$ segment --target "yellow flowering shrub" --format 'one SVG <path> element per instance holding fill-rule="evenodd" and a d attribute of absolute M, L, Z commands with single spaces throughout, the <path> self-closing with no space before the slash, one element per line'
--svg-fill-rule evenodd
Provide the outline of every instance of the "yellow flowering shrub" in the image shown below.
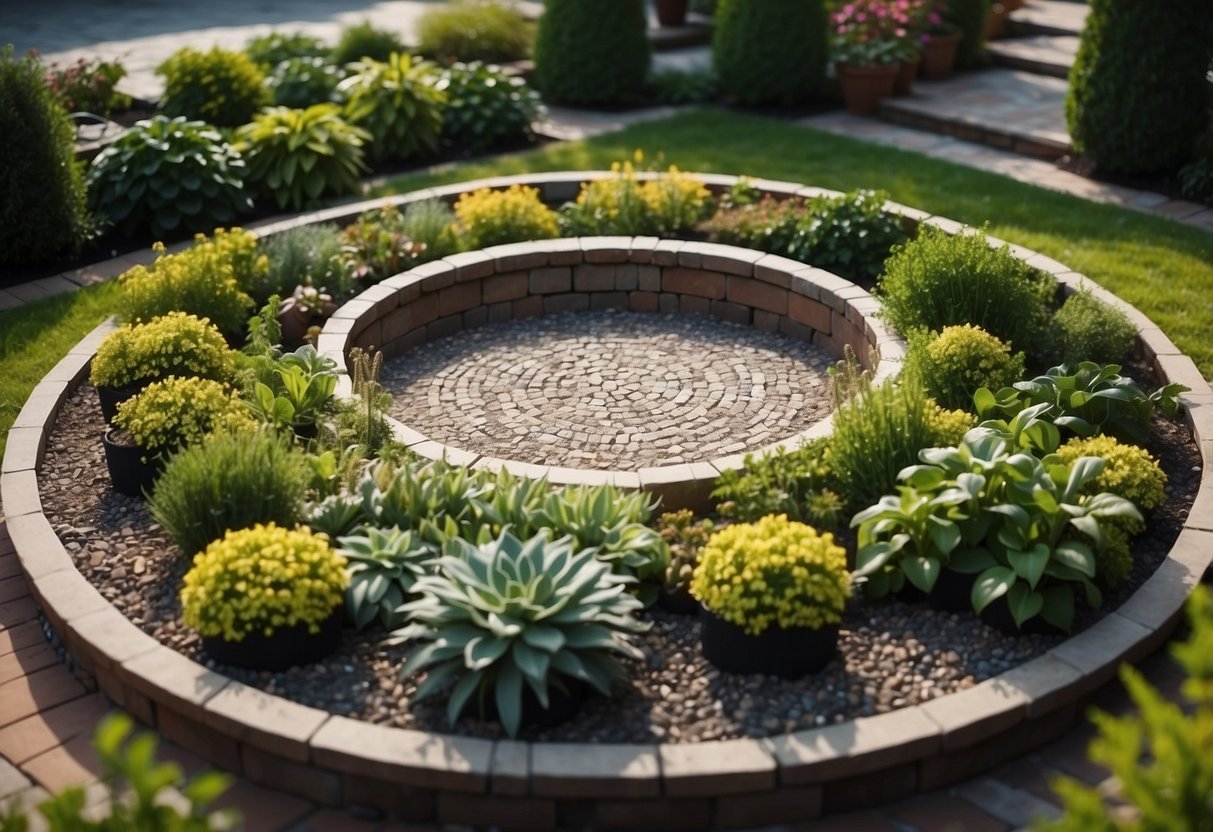
<path fill-rule="evenodd" d="M 1084 455 L 1106 459 L 1105 467 L 1083 490 L 1088 493 L 1110 492 L 1126 499 L 1144 511 L 1154 510 L 1164 501 L 1167 476 L 1153 456 L 1145 449 L 1135 445 L 1121 442 L 1111 435 L 1099 435 L 1087 438 L 1073 438 L 1057 450 L 1056 455 L 1069 465 Z M 1143 524 L 1134 518 L 1116 518 L 1117 524 L 1122 525 L 1129 534 L 1136 534 L 1143 530 Z"/>
<path fill-rule="evenodd" d="M 113 424 L 132 435 L 136 445 L 153 455 L 172 452 L 178 448 L 198 443 L 209 434 L 221 430 L 236 431 L 257 430 L 257 424 L 250 412 L 231 389 L 220 383 L 209 379 L 171 376 L 147 386 L 142 392 L 120 404 Z"/>
<path fill-rule="evenodd" d="M 249 121 L 260 108 L 270 103 L 271 96 L 261 69 L 243 52 L 213 47 L 207 52 L 187 46 L 176 51 L 155 70 L 164 78 L 164 94 L 160 102 L 161 109 L 170 116 L 185 116 L 221 127 L 234 127 Z"/>
<path fill-rule="evenodd" d="M 949 409 L 936 405 L 933 410 L 928 411 L 926 417 L 929 429 L 934 437 L 934 443 L 936 447 L 958 446 L 962 441 L 966 433 L 978 424 L 978 419 L 974 414 L 962 409 Z"/>
<path fill-rule="evenodd" d="M 260 632 L 269 637 L 276 629 L 306 624 L 312 634 L 319 632 L 320 626 L 344 600 L 344 591 L 347 584 L 346 558 L 331 548 L 327 537 L 301 528 L 290 530 L 271 523 L 226 533 L 222 539 L 213 542 L 194 559 L 192 568 L 184 577 L 180 597 L 184 622 L 205 637 L 219 637 L 226 641 L 240 641 L 249 634 Z"/>
<path fill-rule="evenodd" d="M 786 515 L 768 515 L 754 523 L 734 524 L 715 533 L 702 549 L 690 588 L 692 595 L 718 616 L 743 628 L 748 634 L 757 635 L 773 626 L 784 628 L 803 627 L 818 629 L 839 623 L 851 590 L 845 550 L 835 543 L 832 533 L 820 534 L 809 525 L 789 521 Z"/>
<path fill-rule="evenodd" d="M 576 201 L 562 208 L 562 219 L 567 233 L 573 236 L 608 235 L 650 235 L 667 236 L 690 228 L 708 216 L 714 207 L 710 192 L 700 180 L 673 165 L 653 179 L 641 182 L 637 178 L 634 163 L 629 161 L 612 163 L 613 177 L 584 183 Z M 637 161 L 644 159 L 638 151 Z"/>
<path fill-rule="evenodd" d="M 514 185 L 505 190 L 481 189 L 462 195 L 454 206 L 457 231 L 466 249 L 474 250 L 498 244 L 559 237 L 560 231 L 556 214 L 541 201 L 538 189 L 521 185 Z"/>
<path fill-rule="evenodd" d="M 230 383 L 235 371 L 235 358 L 222 335 L 207 319 L 182 312 L 171 312 L 143 324 L 127 324 L 114 331 L 101 342 L 91 364 L 90 382 L 95 386 L 122 387 L 146 380 L 157 380 L 172 375 L 190 375 Z"/>
<path fill-rule="evenodd" d="M 972 394 L 981 386 L 995 391 L 1022 379 L 1024 372 L 1024 357 L 1022 353 L 1012 354 L 1009 345 L 976 325 L 947 326 L 939 332 L 917 332 L 910 335 L 907 362 L 908 367 L 919 372 L 926 391 L 944 407 L 972 410 Z"/>

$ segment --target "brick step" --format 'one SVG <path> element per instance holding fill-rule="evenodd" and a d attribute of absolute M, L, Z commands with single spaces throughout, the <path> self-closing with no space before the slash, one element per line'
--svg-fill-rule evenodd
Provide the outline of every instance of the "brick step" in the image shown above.
<path fill-rule="evenodd" d="M 1011 13 L 1008 22 L 1008 34 L 1017 36 L 1040 35 L 1076 36 L 1080 34 L 1085 24 L 1089 9 L 1086 3 L 1068 2 L 1064 0 L 1029 0 L 1024 7 Z"/>
<path fill-rule="evenodd" d="M 986 49 L 995 65 L 1022 70 L 1036 74 L 1059 78 L 1067 78 L 1078 48 L 1079 38 L 1074 35 L 1035 35 L 1026 37 L 1003 39 L 988 43 Z"/>

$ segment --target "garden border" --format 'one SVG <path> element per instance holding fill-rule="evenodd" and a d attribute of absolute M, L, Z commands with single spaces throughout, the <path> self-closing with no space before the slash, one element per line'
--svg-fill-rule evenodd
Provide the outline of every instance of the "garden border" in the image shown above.
<path fill-rule="evenodd" d="M 13 424 L 0 473 L 0 494 L 13 543 L 38 605 L 77 661 L 116 704 L 204 758 L 255 782 L 332 805 L 368 804 L 409 819 L 478 826 L 678 829 L 751 826 L 811 819 L 825 812 L 869 804 L 873 793 L 888 801 L 962 780 L 1053 739 L 1072 725 L 1095 690 L 1113 678 L 1121 661 L 1136 662 L 1162 645 L 1181 615 L 1183 603 L 1213 559 L 1213 393 L 1195 366 L 1150 319 L 1058 262 L 1014 245 L 1013 254 L 1054 276 L 1070 292 L 1083 284 L 1127 312 L 1139 330 L 1138 345 L 1160 379 L 1186 384 L 1185 417 L 1202 456 L 1201 486 L 1178 539 L 1159 569 L 1118 609 L 1036 659 L 961 692 L 889 713 L 766 739 L 663 745 L 562 744 L 480 739 L 384 727 L 305 707 L 236 682 L 162 645 L 119 613 L 79 572 L 43 512 L 36 474 L 52 427 L 66 396 L 86 377 L 93 352 L 113 325 L 105 323 L 76 345 L 36 387 Z M 392 199 L 397 203 L 520 182 L 539 186 L 549 202 L 575 198 L 580 181 L 611 174 L 574 172 L 483 180 Z M 350 219 L 383 199 L 261 225 L 260 234 L 311 222 Z M 932 224 L 953 233 L 963 225 L 891 204 L 908 221 Z M 749 184 L 779 195 L 828 193 L 795 184 L 756 181 Z M 738 181 L 735 177 L 703 176 L 718 191 Z"/>

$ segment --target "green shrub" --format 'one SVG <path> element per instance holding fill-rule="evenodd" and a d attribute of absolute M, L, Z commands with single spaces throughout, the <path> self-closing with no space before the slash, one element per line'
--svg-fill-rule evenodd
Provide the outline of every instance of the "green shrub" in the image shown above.
<path fill-rule="evenodd" d="M 532 79 L 546 100 L 553 103 L 590 105 L 618 103 L 636 98 L 642 89 L 649 68 L 650 50 L 647 34 L 646 3 L 642 0 L 613 0 L 607 4 L 600 0 L 549 0 L 539 21 L 533 53 L 535 68 Z"/>
<path fill-rule="evenodd" d="M 648 80 L 649 93 L 655 103 L 673 105 L 705 104 L 716 100 L 720 91 L 720 81 L 713 69 L 693 69 L 687 70 L 671 67 L 652 72 Z"/>
<path fill-rule="evenodd" d="M 165 78 L 165 91 L 160 103 L 161 110 L 171 117 L 182 116 L 222 127 L 233 127 L 248 122 L 261 107 L 269 103 L 269 93 L 262 70 L 244 53 L 216 47 L 206 52 L 187 47 L 180 49 L 163 62 L 155 71 Z"/>
<path fill-rule="evenodd" d="M 191 556 L 222 536 L 225 531 L 246 528 L 258 523 L 272 523 L 292 527 L 302 519 L 303 503 L 310 475 L 310 467 L 304 454 L 287 438 L 269 430 L 217 434 L 205 443 L 186 448 L 169 459 L 150 497 L 149 509 L 183 554 Z"/>
<path fill-rule="evenodd" d="M 275 107 L 268 108 L 238 131 L 239 145 L 248 160 L 250 184 L 275 201 L 279 208 L 299 210 L 323 197 L 357 192 L 360 186 L 360 176 L 366 169 L 363 159 L 364 146 L 371 137 L 365 130 L 344 121 L 336 104 L 316 104 L 304 110 Z"/>
<path fill-rule="evenodd" d="M 1088 291 L 1080 291 L 1069 296 L 1055 315 L 1053 321 L 1060 342 L 1059 357 L 1062 362 L 1074 364 L 1084 361 L 1099 363 L 1117 363 L 1123 360 L 1130 351 L 1138 331 L 1124 312 L 1100 300 Z"/>
<path fill-rule="evenodd" d="M 343 70 L 323 57 L 300 57 L 286 60 L 275 65 L 268 74 L 267 84 L 272 91 L 272 101 L 274 105 L 295 108 L 304 108 L 317 104 L 336 101 L 338 84 L 346 77 Z"/>
<path fill-rule="evenodd" d="M 723 94 L 745 105 L 794 104 L 815 93 L 824 79 L 827 51 L 827 16 L 822 0 L 720 0 L 716 14 L 712 48 L 715 68 Z"/>
<path fill-rule="evenodd" d="M 1009 248 L 993 249 L 979 233 L 949 234 L 929 226 L 923 226 L 917 238 L 896 249 L 887 261 L 879 286 L 885 320 L 905 334 L 919 328 L 939 331 L 951 325 L 974 324 L 1018 350 L 1032 352 L 1048 342 L 1047 304 L 1056 292 L 1052 277 L 1036 271 L 1012 255 Z"/>
<path fill-rule="evenodd" d="M 444 63 L 460 61 L 508 62 L 522 60 L 528 56 L 534 35 L 533 26 L 515 7 L 493 0 L 456 0 L 451 4 L 436 7 L 426 11 L 416 23 L 416 32 L 418 40 L 417 50 L 422 54 Z"/>
<path fill-rule="evenodd" d="M 90 369 L 90 381 L 93 385 L 118 388 L 161 379 L 170 375 L 187 375 L 231 383 L 235 370 L 234 357 L 222 335 L 209 321 L 183 312 L 171 312 L 142 324 L 125 325 L 112 332 L 99 344 Z"/>
<path fill-rule="evenodd" d="M 991 9 L 991 0 L 947 0 L 944 8 L 943 19 L 960 29 L 961 39 L 957 53 L 957 66 L 961 68 L 970 68 L 982 63 L 986 21 Z"/>
<path fill-rule="evenodd" d="M 387 205 L 363 212 L 356 221 L 342 230 L 340 234 L 343 267 L 353 280 L 365 284 L 376 283 L 396 274 L 406 271 L 421 262 L 424 248 L 406 232 L 402 215 L 394 205 Z"/>
<path fill-rule="evenodd" d="M 332 52 L 331 57 L 334 63 L 341 65 L 366 59 L 385 62 L 391 54 L 404 52 L 406 47 L 397 33 L 376 28 L 367 19 L 361 23 L 346 27 L 341 32 L 337 43 Z"/>
<path fill-rule="evenodd" d="M 120 61 L 103 61 L 99 59 L 82 57 L 64 69 L 54 64 L 47 68 L 46 79 L 52 92 L 69 113 L 84 112 L 108 117 L 114 111 L 127 109 L 131 102 L 130 97 L 115 90 L 115 86 L 126 74 L 125 68 Z"/>
<path fill-rule="evenodd" d="M 717 242 L 756 249 L 785 256 L 790 249 L 798 227 L 809 210 L 804 201 L 796 198 L 778 199 L 768 194 L 756 200 L 730 200 L 710 220 L 707 227 L 712 239 Z"/>
<path fill-rule="evenodd" d="M 838 525 L 840 507 L 837 494 L 831 490 L 831 470 L 828 460 L 828 439 L 817 439 L 791 451 L 780 448 L 773 453 L 746 456 L 744 472 L 732 468 L 721 474 L 711 495 L 721 516 L 744 522 L 754 522 L 767 515 L 782 514 L 795 521 L 809 523 L 815 526 L 834 527 Z"/>
<path fill-rule="evenodd" d="M 945 408 L 973 409 L 973 394 L 980 388 L 999 389 L 1020 380 L 1024 372 L 1024 357 L 1022 353 L 1012 354 L 1008 345 L 978 327 L 966 325 L 946 327 L 942 332 L 916 331 L 910 334 L 907 364 L 921 379 L 928 394 Z"/>
<path fill-rule="evenodd" d="M 460 250 L 459 240 L 454 227 L 456 219 L 453 209 L 444 201 L 436 199 L 429 199 L 411 203 L 405 209 L 400 222 L 400 230 L 417 244 L 424 247 L 417 258 L 417 262 L 426 262 L 447 256 Z"/>
<path fill-rule="evenodd" d="M 351 65 L 352 74 L 341 83 L 339 89 L 346 98 L 345 113 L 349 121 L 366 130 L 372 136 L 368 154 L 374 160 L 403 160 L 436 152 L 441 134 L 446 96 L 437 84 L 438 75 L 433 64 L 402 53 L 392 53 L 386 61 L 362 60 Z"/>
<path fill-rule="evenodd" d="M 1147 5 L 1129 0 L 1093 0 L 1070 76 L 1070 88 L 1066 103 L 1067 124 L 1075 150 L 1092 158 L 1102 170 L 1128 172 L 1173 171 L 1192 157 L 1198 137 L 1208 127 L 1209 107 L 1206 74 L 1209 65 L 1208 32 L 1192 31 L 1196 21 L 1210 19 L 1206 0 L 1165 0 Z"/>
<path fill-rule="evenodd" d="M 4 184 L 0 191 L 0 266 L 33 263 L 75 250 L 88 235 L 89 222 L 85 205 L 86 193 L 80 169 L 74 159 L 74 131 L 66 112 L 49 89 L 41 66 L 33 57 L 14 59 L 11 45 L 0 49 L 0 179 Z"/>
<path fill-rule="evenodd" d="M 252 209 L 252 200 L 244 182 L 245 170 L 243 157 L 218 131 L 201 122 L 159 115 L 140 122 L 106 147 L 95 157 L 86 173 L 92 208 L 111 219 L 123 232 L 133 235 L 149 232 L 159 238 L 207 230 L 231 222 Z"/>
<path fill-rule="evenodd" d="M 321 223 L 292 228 L 261 240 L 259 244 L 268 262 L 268 268 L 264 277 L 248 289 L 258 306 L 264 304 L 271 295 L 288 296 L 300 285 L 308 285 L 343 296 L 352 290 L 352 282 L 342 264 L 340 230 L 333 224 Z"/>
<path fill-rule="evenodd" d="M 244 49 L 245 54 L 267 73 L 282 62 L 301 58 L 327 57 L 331 50 L 322 43 L 320 39 L 296 30 L 295 32 L 274 32 L 250 39 Z"/>
<path fill-rule="evenodd" d="M 457 148 L 480 152 L 500 144 L 527 140 L 533 137 L 532 125 L 542 108 L 538 94 L 521 78 L 508 75 L 496 68 L 476 63 L 455 63 L 441 73 L 447 96 L 443 117 L 442 135 L 445 141 Z"/>
<path fill-rule="evenodd" d="M 209 379 L 169 376 L 150 384 L 139 393 L 119 404 L 113 425 L 131 434 L 135 444 L 150 457 L 166 457 L 181 448 L 199 444 L 213 433 L 220 431 L 250 431 L 256 427 L 247 410 L 226 385 Z"/>
<path fill-rule="evenodd" d="M 555 213 L 542 202 L 537 189 L 521 185 L 513 185 L 504 190 L 482 189 L 461 195 L 454 207 L 457 223 L 457 232 L 464 248 L 474 250 L 505 243 L 554 238 L 560 236 L 559 224 Z"/>
<path fill-rule="evenodd" d="M 636 176 L 633 163 L 612 163 L 613 177 L 583 183 L 577 200 L 561 207 L 560 220 L 565 233 L 570 236 L 614 235 L 645 235 L 670 236 L 689 229 L 710 214 L 714 204 L 709 191 L 700 179 L 680 171 L 672 164 L 667 171 L 642 182 Z"/>

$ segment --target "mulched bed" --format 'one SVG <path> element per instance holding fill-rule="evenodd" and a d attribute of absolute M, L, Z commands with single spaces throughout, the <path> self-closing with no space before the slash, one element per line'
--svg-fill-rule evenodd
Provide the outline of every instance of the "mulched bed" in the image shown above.
<path fill-rule="evenodd" d="M 842 624 L 841 655 L 819 674 L 793 683 L 766 676 L 735 676 L 717 671 L 699 655 L 697 620 L 656 610 L 647 614 L 654 627 L 643 639 L 644 662 L 628 662 L 629 685 L 615 700 L 589 699 L 573 720 L 554 728 L 525 728 L 521 737 L 534 740 L 623 742 L 689 742 L 739 737 L 762 737 L 889 711 L 964 689 L 1043 653 L 1060 639 L 1046 636 L 1009 637 L 976 622 L 972 615 L 944 613 L 900 602 L 873 604 L 856 599 Z M 110 487 L 100 438 L 104 426 L 94 389 L 85 384 L 68 399 L 52 434 L 40 475 L 44 511 L 82 573 L 124 614 L 159 641 L 213 668 L 202 651 L 199 637 L 182 624 L 176 592 L 187 565 L 139 500 L 115 494 Z M 450 729 L 440 697 L 414 705 L 409 700 L 415 684 L 399 680 L 396 672 L 403 650 L 379 647 L 383 631 L 346 631 L 339 651 L 322 663 L 275 674 L 217 668 L 235 679 L 304 704 L 375 723 L 485 737 L 501 736 L 498 725 L 466 718 Z M 1108 598 L 1108 609 L 1123 601 L 1160 564 L 1175 541 L 1199 484 L 1200 458 L 1185 427 L 1158 420 L 1150 447 L 1169 475 L 1167 502 L 1153 514 L 1135 549 L 1136 564 L 1130 582 Z M 1079 628 L 1087 626 L 1101 614 L 1093 611 L 1080 617 Z"/>

